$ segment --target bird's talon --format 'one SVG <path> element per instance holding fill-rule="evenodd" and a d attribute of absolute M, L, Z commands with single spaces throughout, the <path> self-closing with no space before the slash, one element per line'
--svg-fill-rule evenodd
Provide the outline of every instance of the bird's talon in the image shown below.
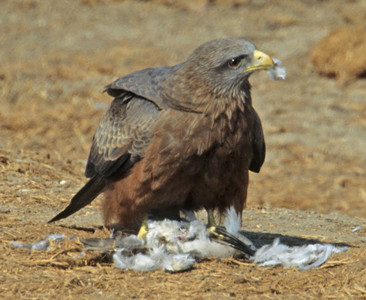
<path fill-rule="evenodd" d="M 143 220 L 142 224 L 137 235 L 137 238 L 145 240 L 148 232 L 147 218 L 146 216 Z"/>

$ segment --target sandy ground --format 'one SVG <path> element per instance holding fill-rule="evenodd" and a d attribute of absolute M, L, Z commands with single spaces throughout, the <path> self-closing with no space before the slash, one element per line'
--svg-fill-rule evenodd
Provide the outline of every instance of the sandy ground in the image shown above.
<path fill-rule="evenodd" d="M 366 228 L 352 233 L 353 228 L 366 224 L 366 110 L 365 51 L 356 56 L 341 38 L 336 45 L 332 34 L 332 49 L 320 41 L 339 28 L 345 37 L 360 36 L 352 45 L 366 46 L 357 30 L 365 30 L 366 2 L 361 0 L 345 1 L 244 1 L 114 1 L 82 0 L 78 1 L 4 0 L 0 3 L 0 222 L 1 253 L 0 298 L 22 298 L 141 299 L 222 299 L 305 298 L 366 298 Z M 304 244 L 315 241 L 350 245 L 349 251 L 335 255 L 321 268 L 305 272 L 294 269 L 259 267 L 241 260 L 227 259 L 203 261 L 189 272 L 174 274 L 158 271 L 146 274 L 118 270 L 90 252 L 82 258 L 76 256 L 81 247 L 78 242 L 61 243 L 44 252 L 12 248 L 8 241 L 34 242 L 51 233 L 62 233 L 79 237 L 104 237 L 109 234 L 101 225 L 97 201 L 74 216 L 57 224 L 47 225 L 46 221 L 67 204 L 69 200 L 85 181 L 83 174 L 92 135 L 111 98 L 102 93 L 103 86 L 120 76 L 145 67 L 171 65 L 182 62 L 193 49 L 204 42 L 219 37 L 239 37 L 251 40 L 260 49 L 281 60 L 289 72 L 286 82 L 274 82 L 263 72 L 252 76 L 253 102 L 262 119 L 267 143 L 267 158 L 261 174 L 252 174 L 247 209 L 244 214 L 243 230 L 259 245 L 269 242 L 278 236 L 287 244 Z M 331 51 L 338 49 L 347 49 L 344 61 Z"/>

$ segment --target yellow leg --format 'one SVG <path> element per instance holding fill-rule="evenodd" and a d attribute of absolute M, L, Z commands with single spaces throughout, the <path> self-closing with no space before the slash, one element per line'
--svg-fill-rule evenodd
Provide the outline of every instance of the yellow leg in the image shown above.
<path fill-rule="evenodd" d="M 225 239 L 223 235 L 219 233 L 218 227 L 217 227 L 214 215 L 214 210 L 212 209 L 207 209 L 208 224 L 207 226 L 208 232 L 209 232 L 211 237 L 215 237 L 216 240 L 223 240 Z"/>
<path fill-rule="evenodd" d="M 215 227 L 216 227 L 216 221 L 215 223 L 214 213 L 213 209 L 207 209 L 206 212 L 207 210 L 208 222 L 208 228 Z"/>
<path fill-rule="evenodd" d="M 141 239 L 145 239 L 146 236 L 148 232 L 148 227 L 147 223 L 148 219 L 148 215 L 146 215 L 143 219 L 141 226 L 137 235 L 137 237 Z"/>
<path fill-rule="evenodd" d="M 207 229 L 211 239 L 229 246 L 234 248 L 244 253 L 247 257 L 252 256 L 254 255 L 255 251 L 249 246 L 245 244 L 240 240 L 236 237 L 226 231 L 225 227 L 219 226 L 217 226 L 215 220 L 213 212 L 215 212 L 211 209 L 207 209 L 208 222 Z"/>
<path fill-rule="evenodd" d="M 209 233 L 212 238 L 214 237 L 217 240 L 223 240 L 225 239 L 223 235 L 219 233 L 216 223 L 214 215 L 214 210 L 212 209 L 207 209 L 208 224 L 207 227 Z"/>

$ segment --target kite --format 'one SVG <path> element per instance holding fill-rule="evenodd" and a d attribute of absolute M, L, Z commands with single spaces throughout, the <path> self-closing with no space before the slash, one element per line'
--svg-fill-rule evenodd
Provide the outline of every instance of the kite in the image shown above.
<path fill-rule="evenodd" d="M 203 208 L 207 210 L 209 226 L 214 227 L 213 209 L 222 212 L 232 206 L 240 216 L 246 204 L 249 171 L 259 172 L 265 158 L 265 142 L 260 118 L 252 106 L 251 86 L 248 80 L 250 75 L 257 70 L 269 70 L 275 66 L 273 59 L 259 50 L 250 42 L 244 39 L 215 39 L 195 49 L 185 62 L 171 67 L 151 68 L 141 70 L 120 78 L 106 86 L 105 90 L 114 100 L 101 120 L 93 139 L 85 174 L 90 179 L 80 191 L 73 197 L 69 205 L 49 222 L 53 222 L 69 216 L 93 201 L 99 194 L 104 193 L 103 212 L 105 226 L 117 225 L 127 228 L 143 223 L 138 234 L 143 237 L 145 228 L 144 221 L 151 212 L 165 216 L 176 215 L 180 210 L 195 211 Z"/>

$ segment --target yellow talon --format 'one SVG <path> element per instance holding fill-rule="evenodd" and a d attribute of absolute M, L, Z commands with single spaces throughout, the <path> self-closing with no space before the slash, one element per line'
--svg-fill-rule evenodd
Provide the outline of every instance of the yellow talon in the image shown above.
<path fill-rule="evenodd" d="M 142 224 L 137 235 L 137 238 L 144 239 L 145 239 L 148 232 L 148 226 L 147 222 L 148 220 L 148 216 L 145 216 L 143 220 Z"/>
<path fill-rule="evenodd" d="M 215 239 L 224 240 L 225 238 L 225 237 L 217 232 L 217 227 L 214 215 L 214 210 L 210 209 L 207 209 L 208 222 L 207 229 L 210 234 L 210 236 L 214 236 L 217 238 Z"/>

